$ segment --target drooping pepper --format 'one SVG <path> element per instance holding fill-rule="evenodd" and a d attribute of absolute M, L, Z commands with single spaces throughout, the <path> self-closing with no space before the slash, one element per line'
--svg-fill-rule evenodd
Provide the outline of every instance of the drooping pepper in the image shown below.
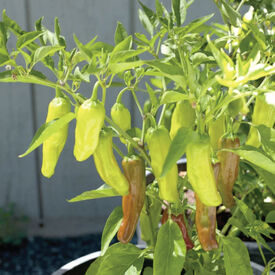
<path fill-rule="evenodd" d="M 104 106 L 100 101 L 96 100 L 89 99 L 84 101 L 78 109 L 76 117 L 75 142 L 74 151 L 74 155 L 77 161 L 83 161 L 89 158 L 94 152 L 98 144 L 99 137 L 100 131 L 103 127 L 105 115 L 105 110 Z"/>
<path fill-rule="evenodd" d="M 202 202 L 203 203 L 208 206 L 218 206 L 222 201 L 220 196 L 217 190 L 215 178 L 213 169 L 211 161 L 211 148 L 209 138 L 208 136 L 202 136 L 196 135 L 193 139 L 187 146 L 186 150 L 187 164 L 187 171 L 188 179 L 194 190 Z"/>
<path fill-rule="evenodd" d="M 133 155 L 134 156 L 124 158 L 122 162 L 122 167 L 129 184 L 129 195 L 123 196 L 122 201 L 123 217 L 122 222 L 118 231 L 117 236 L 118 240 L 122 243 L 128 243 L 132 238 L 135 232 L 139 217 L 144 204 L 145 196 L 145 187 L 146 183 L 145 178 L 145 163 L 140 157 Z"/>
<path fill-rule="evenodd" d="M 218 189 L 221 195 L 223 203 L 226 207 L 231 208 L 234 206 L 235 202 L 233 196 L 233 192 L 232 194 L 234 184 L 237 178 L 238 178 L 239 164 L 240 157 L 232 152 L 224 151 L 218 151 L 218 158 L 220 162 L 220 170 L 218 178 Z M 233 139 L 229 138 L 224 138 L 220 140 L 219 149 L 232 149 L 240 147 L 240 141 L 238 137 Z"/>
<path fill-rule="evenodd" d="M 151 165 L 155 176 L 158 182 L 159 188 L 159 194 L 160 198 L 169 202 L 175 202 L 178 200 L 179 196 L 177 188 L 178 176 L 178 171 L 176 163 L 165 176 L 160 178 L 162 168 L 170 146 L 171 142 L 168 130 L 162 126 L 158 126 L 154 128 L 152 127 L 148 129 L 146 139 L 148 146 L 151 159 Z"/>
<path fill-rule="evenodd" d="M 202 247 L 205 251 L 209 251 L 218 248 L 218 244 L 216 240 L 216 207 L 214 206 L 207 206 L 203 204 L 197 194 L 195 192 L 196 204 L 196 209 L 195 222 L 198 235 L 198 238 L 200 242 Z M 216 182 L 217 182 L 218 177 L 219 173 L 220 165 L 218 162 L 217 164 L 215 164 L 213 169 Z"/>
<path fill-rule="evenodd" d="M 94 160 L 96 168 L 100 176 L 104 182 L 114 188 L 117 192 L 123 196 L 128 194 L 129 190 L 129 185 L 127 180 L 121 171 L 119 166 L 116 160 L 113 152 L 112 143 L 112 130 L 108 128 L 105 128 L 100 131 L 99 141 L 93 156 L 94 156 Z"/>
<path fill-rule="evenodd" d="M 176 215 L 172 214 L 171 217 L 173 221 L 177 223 L 182 233 L 182 236 L 185 242 L 187 250 L 193 249 L 194 245 L 188 234 L 186 227 L 186 225 L 184 219 L 183 214 Z M 168 220 L 168 216 L 169 217 L 167 208 L 166 208 L 163 213 L 161 221 L 162 225 L 163 224 Z"/>
<path fill-rule="evenodd" d="M 256 99 L 252 116 L 252 123 L 257 126 L 258 125 L 262 124 L 268 127 L 273 127 L 273 126 L 275 122 L 275 92 L 271 92 L 263 94 L 257 96 Z M 259 138 L 257 129 L 252 126 L 251 126 L 246 144 L 251 146 L 258 147 L 261 145 L 260 139 Z"/>
<path fill-rule="evenodd" d="M 193 127 L 194 127 L 195 123 L 196 116 L 195 111 L 192 107 L 191 103 L 187 100 L 182 100 L 184 101 L 178 101 L 172 115 L 170 133 L 171 139 L 173 139 L 177 132 L 179 128 L 184 127 L 188 128 Z"/>
<path fill-rule="evenodd" d="M 209 122 L 209 129 L 210 143 L 215 153 L 218 149 L 219 140 L 221 137 L 225 132 L 225 117 L 226 116 L 222 115 L 215 120 L 211 120 L 213 121 Z"/>
<path fill-rule="evenodd" d="M 43 154 L 41 171 L 44 176 L 50 178 L 54 174 L 56 165 L 58 161 L 60 155 L 65 145 L 68 134 L 68 124 L 61 129 L 56 132 L 43 142 L 43 147 L 42 152 Z M 53 99 L 49 104 L 48 108 L 48 112 L 46 122 L 47 123 L 53 120 L 61 117 L 67 113 L 70 112 L 71 106 L 70 102 L 66 99 L 62 97 L 58 96 Z"/>

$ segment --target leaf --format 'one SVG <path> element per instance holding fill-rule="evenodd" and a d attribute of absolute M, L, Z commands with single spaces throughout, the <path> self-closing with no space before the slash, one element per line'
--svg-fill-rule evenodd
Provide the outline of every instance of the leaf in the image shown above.
<path fill-rule="evenodd" d="M 129 36 L 125 38 L 125 39 L 115 46 L 112 52 L 111 51 L 110 58 L 112 59 L 113 56 L 118 52 L 130 50 L 130 49 L 132 45 L 132 37 L 130 34 Z"/>
<path fill-rule="evenodd" d="M 120 195 L 116 190 L 109 186 L 105 184 L 104 184 L 97 189 L 83 192 L 83 193 L 67 201 L 70 202 L 75 202 L 87 200 L 101 198 L 105 197 L 109 197 L 120 196 Z"/>
<path fill-rule="evenodd" d="M 29 32 L 22 35 L 18 38 L 16 45 L 17 49 L 21 49 L 25 47 L 34 41 L 41 36 L 44 32 L 42 31 L 32 31 L 34 32 Z"/>
<path fill-rule="evenodd" d="M 235 199 L 235 200 L 239 209 L 240 209 L 244 217 L 247 221 L 247 222 L 252 224 L 256 219 L 256 217 L 251 209 L 242 201 L 236 198 Z"/>
<path fill-rule="evenodd" d="M 201 64 L 202 63 L 209 63 L 215 61 L 215 60 L 212 56 L 208 56 L 205 54 L 201 52 L 199 52 L 195 53 L 192 57 L 191 55 L 191 60 L 193 64 L 194 68 L 195 67 Z"/>
<path fill-rule="evenodd" d="M 154 27 L 152 23 L 151 23 L 149 18 L 143 10 L 139 9 L 138 11 L 139 19 L 141 22 L 146 31 L 152 36 L 150 37 L 153 37 L 154 31 Z"/>
<path fill-rule="evenodd" d="M 275 195 L 275 187 L 274 174 L 268 172 L 263 169 L 260 168 L 254 165 L 252 165 L 252 166 L 258 174 L 264 181 L 265 183 L 269 188 L 274 195 Z"/>
<path fill-rule="evenodd" d="M 184 0 L 172 0 L 172 10 L 174 17 L 175 15 L 177 25 L 180 26 L 184 23 L 186 16 L 186 1 Z"/>
<path fill-rule="evenodd" d="M 152 88 L 147 82 L 145 82 L 146 88 L 150 98 L 151 103 L 152 101 L 152 106 L 157 106 L 158 102 L 158 100 L 153 89 Z"/>
<path fill-rule="evenodd" d="M 49 122 L 44 124 L 38 129 L 29 146 L 29 147 L 24 154 L 19 155 L 20 158 L 23 157 L 27 155 L 34 150 L 39 146 L 48 138 L 59 130 L 61 129 L 73 119 L 75 118 L 75 114 L 71 112 L 69 112 L 60 118 Z"/>
<path fill-rule="evenodd" d="M 257 125 L 259 126 L 255 126 L 259 132 L 261 137 L 261 141 L 262 145 L 267 152 L 272 158 L 275 162 L 275 129 L 268 127 L 264 125 Z"/>
<path fill-rule="evenodd" d="M 235 27 L 240 27 L 241 25 L 241 16 L 238 12 L 233 9 L 231 5 L 229 5 L 226 1 L 222 1 L 222 5 L 221 6 L 223 15 L 225 15 L 229 22 Z"/>
<path fill-rule="evenodd" d="M 128 244 L 116 243 L 108 248 L 104 256 L 100 257 L 101 259 L 99 264 L 97 264 L 96 269 L 87 271 L 85 275 L 110 275 L 127 274 L 131 274 L 128 272 L 135 270 L 135 274 L 140 274 L 143 265 L 144 257 L 144 251 L 141 250 L 134 245 L 129 243 Z"/>
<path fill-rule="evenodd" d="M 73 35 L 74 40 L 78 48 L 83 55 L 90 61 L 92 57 L 92 53 L 90 49 L 89 51 L 88 47 L 87 49 L 86 46 L 82 44 L 76 36 L 77 35 Z"/>
<path fill-rule="evenodd" d="M 107 220 L 102 234 L 101 245 L 101 256 L 103 256 L 107 250 L 109 246 L 110 243 L 117 232 L 120 226 L 122 219 L 123 216 L 122 207 L 120 206 L 114 209 L 110 215 Z"/>
<path fill-rule="evenodd" d="M 162 225 L 158 233 L 154 256 L 153 273 L 160 275 L 180 275 L 184 264 L 186 252 L 186 246 L 184 241 L 180 230 L 177 224 L 170 219 L 163 225 Z"/>
<path fill-rule="evenodd" d="M 213 13 L 209 15 L 207 15 L 205 16 L 197 19 L 193 21 L 186 26 L 181 29 L 182 32 L 186 34 L 189 33 L 193 32 L 206 22 L 211 19 L 214 15 L 214 13 Z"/>
<path fill-rule="evenodd" d="M 99 269 L 102 262 L 103 257 L 99 256 L 101 257 L 99 257 L 93 262 L 92 263 L 89 267 L 85 273 L 85 275 L 93 275 L 98 274 L 98 269 Z"/>
<path fill-rule="evenodd" d="M 275 162 L 273 161 L 262 153 L 262 152 L 258 150 L 254 147 L 250 146 L 243 146 L 238 149 L 222 149 L 225 151 L 229 151 L 234 153 L 238 155 L 242 158 L 263 169 L 271 173 L 271 174 L 275 174 Z"/>
<path fill-rule="evenodd" d="M 128 35 L 126 30 L 122 23 L 121 22 L 117 22 L 117 24 L 115 32 L 114 41 L 116 45 L 118 44 L 126 38 L 127 38 Z"/>
<path fill-rule="evenodd" d="M 228 219 L 228 223 L 236 227 L 237 228 L 243 233 L 247 236 L 249 236 L 249 232 L 248 231 L 240 220 L 236 218 L 232 217 L 231 217 Z"/>
<path fill-rule="evenodd" d="M 275 210 L 273 210 L 269 212 L 266 217 L 265 220 L 267 223 L 275 223 Z"/>
<path fill-rule="evenodd" d="M 126 70 L 132 69 L 136 67 L 138 67 L 144 64 L 144 61 L 142 60 L 137 60 L 139 61 L 128 62 L 114 63 L 110 63 L 109 65 L 109 69 L 113 72 L 111 73 L 116 74 L 122 72 Z"/>
<path fill-rule="evenodd" d="M 250 260 L 248 251 L 245 245 L 239 238 L 233 237 L 225 237 L 223 238 L 222 238 L 224 257 L 225 268 L 226 270 L 226 275 L 237 275 L 235 274 L 242 275 L 253 275 L 253 272 L 250 264 Z"/>
<path fill-rule="evenodd" d="M 64 46 L 65 49 L 66 47 L 66 43 L 64 38 L 60 35 L 61 33 L 59 22 L 58 18 L 56 16 L 55 21 L 55 33 L 58 44 L 58 45 L 63 46 Z"/>
<path fill-rule="evenodd" d="M 185 127 L 178 129 L 177 133 L 173 139 L 169 149 L 168 153 L 164 162 L 162 170 L 161 177 L 165 176 L 167 173 L 172 167 L 181 157 L 186 151 L 186 147 L 189 142 L 194 138 L 195 132 L 194 132 L 189 128 L 183 128 Z"/>
<path fill-rule="evenodd" d="M 190 99 L 189 95 L 174 91 L 166 91 L 162 96 L 160 102 L 161 105 L 164 104 L 176 102 L 183 100 Z"/>
<path fill-rule="evenodd" d="M 146 51 L 146 49 L 142 48 L 144 49 L 133 50 L 129 50 L 119 51 L 114 54 L 111 58 L 110 63 L 114 63 L 126 61 L 128 59 L 136 56 Z"/>
<path fill-rule="evenodd" d="M 59 46 L 41 46 L 43 47 L 39 47 L 35 52 L 33 58 L 33 64 L 35 64 L 43 59 L 48 56 L 51 56 L 56 52 L 64 48 L 65 47 Z"/>

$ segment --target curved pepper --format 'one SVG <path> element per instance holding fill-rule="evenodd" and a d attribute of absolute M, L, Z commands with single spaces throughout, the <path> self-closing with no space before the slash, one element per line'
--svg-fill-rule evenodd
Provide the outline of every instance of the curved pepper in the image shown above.
<path fill-rule="evenodd" d="M 122 167 L 129 184 L 129 195 L 123 196 L 122 201 L 123 217 L 122 222 L 118 231 L 117 236 L 118 240 L 122 243 L 128 243 L 132 238 L 135 232 L 139 217 L 144 204 L 145 196 L 145 188 L 146 184 L 145 177 L 145 164 L 143 160 L 139 157 L 135 156 L 131 156 L 130 158 L 124 158 L 122 162 Z"/>
<path fill-rule="evenodd" d="M 223 203 L 226 207 L 231 208 L 234 206 L 235 202 L 233 196 L 233 186 L 237 178 L 238 178 L 239 164 L 240 157 L 232 152 L 224 151 L 218 151 L 218 158 L 220 162 L 220 170 L 218 180 L 218 189 L 221 195 Z M 240 142 L 239 138 L 232 139 L 230 138 L 225 138 L 220 140 L 219 147 L 221 149 L 232 149 L 240 147 Z"/>
<path fill-rule="evenodd" d="M 82 103 L 82 104 L 78 109 L 76 117 L 75 142 L 74 151 L 74 155 L 77 161 L 83 161 L 89 158 L 94 152 L 96 148 L 98 143 L 100 130 L 102 129 L 104 122 L 105 114 L 105 110 L 104 106 L 100 101 L 88 99 Z"/>
<path fill-rule="evenodd" d="M 182 236 L 185 242 L 187 250 L 193 249 L 194 245 L 192 241 L 189 237 L 186 227 L 184 219 L 183 214 L 176 215 L 172 214 L 171 217 L 173 221 L 177 223 L 182 233 Z M 162 220 L 161 218 L 161 223 L 164 224 L 168 219 L 168 212 L 167 208 L 166 208 L 163 213 Z"/>
<path fill-rule="evenodd" d="M 121 171 L 116 160 L 113 152 L 112 143 L 112 130 L 107 128 L 101 130 L 98 144 L 94 153 L 94 160 L 96 168 L 100 176 L 104 182 L 114 188 L 119 194 L 123 195 L 127 195 L 129 191 L 129 185 L 127 180 Z"/>
<path fill-rule="evenodd" d="M 275 92 L 271 92 L 263 94 L 262 94 L 256 97 L 256 99 L 252 116 L 252 122 L 254 125 L 258 125 L 262 124 L 268 127 L 273 127 L 273 126 L 275 122 Z M 249 133 L 248 138 L 246 142 L 247 145 L 250 145 L 255 147 L 259 147 L 261 144 L 259 138 L 257 129 L 253 127 L 251 127 Z"/>
<path fill-rule="evenodd" d="M 225 132 L 225 116 L 223 115 L 222 114 L 219 118 L 210 122 L 209 123 L 209 129 L 210 143 L 212 147 L 215 152 L 218 150 L 219 139 L 222 137 Z"/>
<path fill-rule="evenodd" d="M 175 202 L 178 200 L 179 196 L 177 188 L 178 176 L 178 171 L 176 163 L 165 176 L 160 178 L 162 168 L 170 146 L 171 141 L 168 130 L 164 126 L 159 126 L 155 128 L 152 127 L 148 129 L 146 139 L 148 146 L 151 159 L 151 165 L 155 176 L 159 185 L 159 194 L 160 198 L 169 202 Z"/>
<path fill-rule="evenodd" d="M 203 204 L 195 192 L 196 204 L 196 209 L 195 222 L 198 235 L 198 238 L 200 242 L 202 247 L 205 251 L 209 251 L 218 248 L 218 244 L 216 240 L 216 207 L 212 206 L 207 206 Z M 217 182 L 220 167 L 219 164 L 215 164 L 213 169 L 216 182 Z"/>
<path fill-rule="evenodd" d="M 172 115 L 170 133 L 171 139 L 173 139 L 177 132 L 179 128 L 184 127 L 189 128 L 194 127 L 195 123 L 196 115 L 195 111 L 192 107 L 191 103 L 187 100 L 182 100 L 184 101 L 178 101 Z"/>
<path fill-rule="evenodd" d="M 61 129 L 56 132 L 43 142 L 43 147 L 42 154 L 43 152 L 41 172 L 44 176 L 50 178 L 54 173 L 57 162 L 66 142 L 68 134 L 68 124 Z M 66 113 L 70 112 L 71 106 L 69 101 L 62 97 L 55 97 L 49 104 L 48 108 L 48 112 L 46 120 L 46 123 L 59 118 L 66 114 Z"/>
<path fill-rule="evenodd" d="M 220 196 L 217 190 L 216 183 L 212 166 L 211 159 L 211 148 L 208 136 L 201 136 L 197 135 L 187 146 L 186 150 L 187 164 L 187 171 L 188 179 L 194 190 L 202 202 L 203 203 L 208 206 L 218 206 L 222 201 Z"/>

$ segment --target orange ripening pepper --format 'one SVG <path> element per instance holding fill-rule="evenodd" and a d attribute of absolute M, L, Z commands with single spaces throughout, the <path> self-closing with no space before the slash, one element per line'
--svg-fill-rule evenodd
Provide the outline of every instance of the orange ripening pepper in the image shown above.
<path fill-rule="evenodd" d="M 218 189 L 222 198 L 223 204 L 228 208 L 232 208 L 235 204 L 233 196 L 233 187 L 235 182 L 238 177 L 239 167 L 239 163 L 240 157 L 232 152 L 224 151 L 218 151 L 218 158 L 220 162 L 220 170 L 218 178 Z M 232 149 L 240 147 L 240 142 L 239 138 L 233 138 L 235 139 L 227 138 L 222 138 L 219 143 L 219 149 Z"/>
<path fill-rule="evenodd" d="M 202 203 L 197 195 L 195 193 L 196 203 L 196 211 L 195 222 L 197 230 L 199 240 L 203 249 L 203 250 L 208 251 L 218 248 L 218 244 L 216 240 L 216 207 L 214 206 L 207 206 Z M 220 166 L 219 162 L 218 163 L 214 165 L 214 174 L 217 182 Z"/>
<path fill-rule="evenodd" d="M 129 194 L 122 197 L 122 201 L 123 217 L 122 222 L 118 231 L 117 236 L 118 240 L 122 243 L 126 243 L 130 242 L 135 232 L 139 217 L 144 204 L 145 198 L 146 179 L 145 178 L 145 163 L 140 157 L 133 155 L 134 156 L 124 158 L 122 162 L 122 166 L 125 176 L 129 183 Z"/>

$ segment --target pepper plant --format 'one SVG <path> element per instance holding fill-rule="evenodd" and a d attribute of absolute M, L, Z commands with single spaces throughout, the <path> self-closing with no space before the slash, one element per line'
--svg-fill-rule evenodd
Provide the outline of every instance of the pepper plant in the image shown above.
<path fill-rule="evenodd" d="M 70 200 L 72 202 L 103 197 L 122 196 L 122 207 L 115 208 L 108 219 L 102 235 L 102 254 L 89 268 L 86 274 L 178 274 L 184 270 L 186 274 L 252 274 L 247 248 L 238 236 L 239 232 L 256 240 L 266 266 L 265 275 L 269 272 L 273 262 L 267 263 L 261 246 L 271 250 L 266 241 L 275 232 L 268 223 L 274 222 L 274 211 L 265 214 L 255 209 L 266 197 L 273 198 L 275 191 L 275 131 L 273 127 L 275 120 L 275 52 L 274 13 L 256 6 L 244 6 L 246 1 L 237 2 L 224 0 L 214 0 L 225 24 L 207 22 L 214 16 L 210 14 L 186 24 L 185 18 L 192 1 L 171 0 L 171 8 L 165 7 L 160 1 L 155 0 L 155 11 L 140 3 L 139 16 L 146 32 L 129 35 L 121 23 L 117 24 L 114 36 L 114 46 L 94 39 L 84 45 L 74 34 L 75 48 L 68 49 L 56 18 L 53 33 L 44 26 L 41 18 L 35 24 L 35 30 L 29 32 L 25 31 L 3 11 L 0 27 L 0 82 L 21 82 L 42 85 L 52 88 L 55 93 L 49 105 L 46 122 L 38 130 L 22 158 L 42 144 L 43 150 L 42 174 L 46 177 L 52 176 L 68 135 L 68 124 L 76 119 L 74 154 L 76 161 L 85 161 L 93 156 L 98 173 L 105 184 L 95 190 L 88 191 Z M 129 92 L 133 98 L 142 121 L 141 125 L 131 125 L 131 111 L 125 107 L 122 96 Z M 143 251 L 130 243 L 135 231 L 140 219 L 141 238 L 148 244 Z M 111 88 L 120 89 L 109 116 L 105 106 L 105 100 Z M 226 210 L 232 213 L 223 228 L 217 227 L 216 214 Z M 187 160 L 187 172 L 184 178 L 178 175 L 177 162 L 185 153 Z M 55 76 L 55 81 L 49 80 L 38 68 L 37 63 L 44 65 Z M 82 93 L 82 81 L 91 84 L 91 97 L 87 98 Z M 7 49 L 7 42 L 11 33 L 17 38 L 16 49 Z M 117 138 L 127 150 L 127 156 L 112 142 Z M 145 181 L 145 170 L 154 175 L 155 180 L 149 183 Z M 153 265 L 142 270 L 144 259 L 153 259 Z M 195 192 L 196 204 L 185 195 Z M 254 204 L 249 201 L 255 194 L 260 200 Z M 109 246 L 116 233 L 119 242 Z M 22 56 L 26 64 L 20 65 L 17 59 Z M 247 11 L 243 16 L 239 11 L 244 7 Z M 118 163 L 122 159 L 122 170 Z"/>

